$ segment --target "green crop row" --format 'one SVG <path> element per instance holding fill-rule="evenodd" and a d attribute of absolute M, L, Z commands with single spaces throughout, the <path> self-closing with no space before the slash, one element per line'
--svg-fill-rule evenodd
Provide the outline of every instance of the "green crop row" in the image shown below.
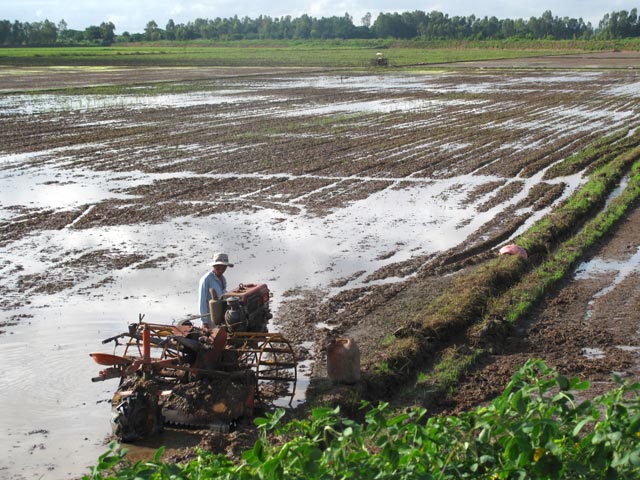
<path fill-rule="evenodd" d="M 358 479 L 551 479 L 640 478 L 640 384 L 626 384 L 592 400 L 577 402 L 574 393 L 589 388 L 588 382 L 564 377 L 537 360 L 531 360 L 516 373 L 503 393 L 489 405 L 455 416 L 429 417 L 425 408 L 414 408 L 394 415 L 387 404 L 362 405 L 364 421 L 358 422 L 341 416 L 339 408 L 315 408 L 307 419 L 283 422 L 284 411 L 280 409 L 265 418 L 255 419 L 261 434 L 252 449 L 245 452 L 241 464 L 234 464 L 223 455 L 200 451 L 196 459 L 184 464 L 168 464 L 161 461 L 163 449 L 158 450 L 154 459 L 131 464 L 126 459 L 126 451 L 113 443 L 84 480 L 117 479 L 311 479 L 353 478 Z"/>
<path fill-rule="evenodd" d="M 523 316 L 561 279 L 566 275 L 588 248 L 608 232 L 640 196 L 640 147 L 636 146 L 640 140 L 635 136 L 626 137 L 625 151 L 612 158 L 593 172 L 585 185 L 556 210 L 539 221 L 515 241 L 530 253 L 527 261 L 515 256 L 500 256 L 486 262 L 456 280 L 454 288 L 427 305 L 409 321 L 400 338 L 388 340 L 377 367 L 367 375 L 368 390 L 377 392 L 392 391 L 408 386 L 414 376 L 433 362 L 429 373 L 419 375 L 417 384 L 411 394 L 427 404 L 430 399 L 447 391 L 478 357 L 482 355 L 482 348 L 471 346 L 441 351 L 446 345 L 457 339 L 464 343 L 488 326 L 492 328 L 507 328 Z M 631 171 L 630 179 L 624 193 L 610 203 L 605 211 L 598 213 L 605 203 L 607 197 L 625 173 Z M 497 318 L 505 319 L 507 322 L 493 322 Z M 594 143 L 602 146 L 603 139 Z M 493 336 L 502 332 L 490 331 Z"/>
<path fill-rule="evenodd" d="M 640 136 L 640 131 L 636 131 L 632 136 L 629 136 L 630 128 L 626 127 L 616 131 L 602 138 L 576 153 L 571 155 L 561 162 L 554 165 L 545 172 L 543 179 L 547 180 L 561 176 L 571 175 L 580 171 L 588 166 L 593 169 L 608 162 L 638 140 Z"/>
<path fill-rule="evenodd" d="M 485 349 L 492 347 L 486 344 L 486 337 L 492 337 L 494 342 L 506 334 L 515 323 L 525 317 L 537 303 L 563 279 L 569 274 L 581 257 L 617 223 L 640 198 L 640 160 L 632 166 L 626 189 L 594 218 L 586 223 L 576 234 L 553 249 L 546 259 L 537 266 L 526 273 L 505 292 L 490 299 L 486 304 L 484 312 L 480 319 L 473 324 L 469 338 L 473 339 L 476 346 L 469 345 L 464 348 L 450 347 L 443 352 L 435 365 L 431 374 L 420 374 L 413 396 L 422 398 L 424 404 L 451 389 L 467 371 L 470 366 L 485 353 Z M 636 155 L 629 154 L 621 156 L 619 160 L 637 157 L 640 151 L 636 148 Z M 515 262 L 523 266 L 526 262 L 518 258 L 510 258 L 510 262 Z M 621 165 L 609 166 L 612 172 Z"/>

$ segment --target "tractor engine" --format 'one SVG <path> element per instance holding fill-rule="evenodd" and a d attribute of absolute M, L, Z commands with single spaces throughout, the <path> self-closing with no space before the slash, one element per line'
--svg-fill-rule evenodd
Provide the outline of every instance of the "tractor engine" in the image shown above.
<path fill-rule="evenodd" d="M 214 325 L 225 325 L 230 332 L 268 332 L 267 324 L 272 317 L 269 307 L 270 293 L 266 284 L 240 284 L 237 288 L 224 294 L 220 300 L 211 300 L 210 305 L 210 311 Z"/>

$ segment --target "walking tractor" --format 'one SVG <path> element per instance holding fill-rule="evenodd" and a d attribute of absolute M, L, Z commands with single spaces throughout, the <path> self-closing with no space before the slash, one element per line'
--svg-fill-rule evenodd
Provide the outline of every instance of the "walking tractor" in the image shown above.
<path fill-rule="evenodd" d="M 146 438 L 161 431 L 165 424 L 186 427 L 208 428 L 227 433 L 235 422 L 244 417 L 251 418 L 255 404 L 285 397 L 294 398 L 297 377 L 297 364 L 291 344 L 280 333 L 268 333 L 267 323 L 272 317 L 269 308 L 270 293 L 266 284 L 242 284 L 219 299 L 214 295 L 209 304 L 211 327 L 193 325 L 192 321 L 201 317 L 193 317 L 174 325 L 156 324 L 143 321 L 144 315 L 140 315 L 137 323 L 130 324 L 126 332 L 102 340 L 103 345 L 114 342 L 114 353 L 89 353 L 95 362 L 105 367 L 92 382 L 119 379 L 119 385 L 112 399 L 112 426 L 114 435 L 122 442 L 132 442 Z"/>

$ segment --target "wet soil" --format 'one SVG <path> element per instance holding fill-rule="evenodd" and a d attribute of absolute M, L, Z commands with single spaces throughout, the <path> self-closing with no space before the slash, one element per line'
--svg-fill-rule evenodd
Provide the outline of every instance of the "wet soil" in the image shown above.
<path fill-rule="evenodd" d="M 463 204 L 491 218 L 452 247 L 428 252 L 418 250 L 395 262 L 393 257 L 407 248 L 401 243 L 389 247 L 377 257 L 385 266 L 336 278 L 323 288 L 300 287 L 284 293 L 278 312 L 278 328 L 294 343 L 301 359 L 313 359 L 312 378 L 325 377 L 324 346 L 333 336 L 350 336 L 361 346 L 363 370 L 372 369 L 386 338 L 407 324 L 423 305 L 448 289 L 464 269 L 496 254 L 494 250 L 536 214 L 553 208 L 572 187 L 570 177 L 552 183 L 540 180 L 546 168 L 615 128 L 640 124 L 638 96 L 609 94 L 610 89 L 637 85 L 638 56 L 612 54 L 581 58 L 541 60 L 545 68 L 562 68 L 556 72 L 522 70 L 520 63 L 492 62 L 495 71 L 465 69 L 440 76 L 432 88 L 345 89 L 336 79 L 320 89 L 302 81 L 312 74 L 287 71 L 229 71 L 217 69 L 146 69 L 72 74 L 74 85 L 146 83 L 153 80 L 210 82 L 207 87 L 219 91 L 247 89 L 247 75 L 254 89 L 251 102 L 226 101 L 216 105 L 192 105 L 137 109 L 113 108 L 0 115 L 0 153 L 11 157 L 0 165 L 0 172 L 40 169 L 50 171 L 50 181 L 68 185 L 82 180 L 64 178 L 64 170 L 83 170 L 129 180 L 139 175 L 153 176 L 153 181 L 113 188 L 111 197 L 60 209 L 24 204 L 5 206 L 0 222 L 0 247 L 9 250 L 45 231 L 80 231 L 122 225 L 152 225 L 180 217 L 204 218 L 237 212 L 279 211 L 282 217 L 300 215 L 328 218 L 333 212 L 383 191 L 400 190 L 438 180 L 455 180 L 443 197 L 462 189 L 466 178 L 487 175 L 486 180 L 469 189 Z M 530 357 L 539 357 L 568 375 L 581 375 L 602 389 L 609 385 L 612 371 L 631 378 L 638 377 L 640 346 L 638 315 L 640 295 L 637 270 L 601 294 L 617 278 L 614 271 L 597 271 L 570 278 L 518 328 L 508 342 L 468 375 L 458 390 L 435 406 L 441 412 L 455 412 L 489 400 L 503 388 L 516 367 Z M 176 259 L 166 252 L 131 252 L 114 244 L 112 249 L 66 252 L 39 250 L 52 265 L 45 274 L 25 273 L 19 260 L 2 258 L 0 307 L 6 314 L 0 328 L 18 325 L 28 329 L 28 315 L 10 313 L 24 307 L 28 295 L 57 295 L 100 274 L 103 278 L 90 286 L 93 292 L 112 281 L 110 274 L 130 268 L 143 269 L 171 264 Z M 235 457 L 257 437 L 250 422 L 242 422 L 231 435 L 175 432 L 163 438 L 173 459 L 187 459 L 197 445 Z M 629 261 L 640 247 L 640 208 L 636 208 L 591 254 L 591 260 Z M 70 75 L 25 69 L 0 70 L 4 90 L 15 92 L 69 85 Z M 341 102 L 368 103 L 376 109 L 323 114 L 321 109 Z M 393 110 L 383 105 L 409 101 L 422 107 Z M 598 72 L 592 75 L 569 71 L 580 65 Z M 152 440 L 137 450 L 143 456 L 155 446 Z"/>
<path fill-rule="evenodd" d="M 598 52 L 552 56 L 535 57 L 522 59 L 507 59 L 488 61 L 472 62 L 462 62 L 456 63 L 456 67 L 465 68 L 547 68 L 551 69 L 564 68 L 593 69 L 613 69 L 617 68 L 626 69 L 640 68 L 640 53 L 633 51 L 606 51 L 602 52 Z"/>
<path fill-rule="evenodd" d="M 321 70 L 316 68 L 256 67 L 214 67 L 180 68 L 152 67 L 141 68 L 123 67 L 66 67 L 20 67 L 4 68 L 0 74 L 0 92 L 18 92 L 50 90 L 73 87 L 128 85 L 155 83 L 206 80 L 218 77 L 258 76 L 307 72 Z"/>
<path fill-rule="evenodd" d="M 438 407 L 446 412 L 457 412 L 489 401 L 503 390 L 517 368 L 531 358 L 540 358 L 566 376 L 589 380 L 591 387 L 586 395 L 595 396 L 615 386 L 614 374 L 626 381 L 637 381 L 640 374 L 640 317 L 637 312 L 640 307 L 640 271 L 636 263 L 623 277 L 615 266 L 630 261 L 640 248 L 640 207 L 636 206 L 615 230 L 590 252 L 571 277 L 566 279 L 560 288 L 542 302 L 529 317 L 516 326 L 514 334 L 467 376 L 456 392 L 441 402 Z"/>

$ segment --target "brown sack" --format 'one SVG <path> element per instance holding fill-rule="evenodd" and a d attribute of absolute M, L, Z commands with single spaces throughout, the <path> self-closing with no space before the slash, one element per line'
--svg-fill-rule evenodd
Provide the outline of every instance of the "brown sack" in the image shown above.
<path fill-rule="evenodd" d="M 327 370 L 328 376 L 333 382 L 338 383 L 352 384 L 360 381 L 360 352 L 358 346 L 352 339 L 346 338 L 336 338 L 331 340 L 327 347 Z"/>

